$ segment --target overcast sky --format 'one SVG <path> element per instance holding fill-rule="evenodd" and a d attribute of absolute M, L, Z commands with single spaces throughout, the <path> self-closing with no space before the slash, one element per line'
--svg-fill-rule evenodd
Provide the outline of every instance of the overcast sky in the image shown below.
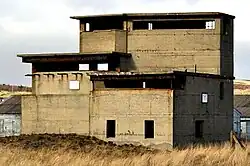
<path fill-rule="evenodd" d="M 23 76 L 31 72 L 30 65 L 21 63 L 21 59 L 16 57 L 16 53 L 62 52 L 78 52 L 78 21 L 68 18 L 73 15 L 85 15 L 98 14 L 136 12 L 207 12 L 211 11 L 216 12 L 224 12 L 236 16 L 235 23 L 235 74 L 236 78 L 246 79 L 250 79 L 250 64 L 250 36 L 248 32 L 250 25 L 248 16 L 250 15 L 249 4 L 248 0 L 153 0 L 77 0 L 0 0 L 0 83 L 11 84 L 16 84 L 31 85 L 30 79 Z"/>

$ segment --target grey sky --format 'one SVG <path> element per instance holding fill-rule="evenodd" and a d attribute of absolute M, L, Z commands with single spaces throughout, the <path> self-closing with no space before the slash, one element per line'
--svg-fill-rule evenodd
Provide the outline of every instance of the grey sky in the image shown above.
<path fill-rule="evenodd" d="M 249 67 L 248 63 L 250 59 L 248 55 L 250 51 L 250 39 L 247 33 L 250 23 L 246 21 L 250 11 L 247 4 L 250 3 L 246 0 L 222 0 L 218 1 L 204 0 L 131 0 L 122 1 L 120 0 L 93 0 L 89 1 L 81 0 L 19 0 L 14 1 L 6 0 L 0 0 L 0 83 L 11 84 L 19 84 L 30 85 L 30 80 L 23 75 L 31 72 L 30 65 L 21 63 L 21 59 L 16 57 L 16 53 L 62 52 L 78 52 L 78 21 L 69 19 L 71 15 L 87 15 L 108 13 L 139 12 L 179 12 L 202 11 L 215 11 L 228 13 L 236 16 L 235 25 L 235 78 L 250 79 L 250 75 L 248 71 Z"/>

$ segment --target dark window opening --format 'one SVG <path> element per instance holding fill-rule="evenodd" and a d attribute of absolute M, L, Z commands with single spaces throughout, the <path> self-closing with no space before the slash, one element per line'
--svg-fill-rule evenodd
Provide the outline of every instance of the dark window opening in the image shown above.
<path fill-rule="evenodd" d="M 121 20 L 117 20 L 113 19 L 115 20 L 99 19 L 101 20 L 92 20 L 88 22 L 85 23 L 85 31 L 89 31 L 92 32 L 90 31 L 101 30 L 111 30 L 115 29 L 119 30 L 123 30 L 123 21 Z"/>
<path fill-rule="evenodd" d="M 224 82 L 220 82 L 220 99 L 223 100 L 224 98 Z"/>
<path fill-rule="evenodd" d="M 203 131 L 204 121 L 202 120 L 199 120 L 195 121 L 195 137 L 198 138 L 203 138 Z"/>
<path fill-rule="evenodd" d="M 95 89 L 112 88 L 135 88 L 142 89 L 140 88 L 158 89 L 184 89 L 184 84 L 185 84 L 184 80 L 178 79 L 173 80 L 171 79 L 150 79 L 144 80 L 140 79 L 136 80 L 125 79 L 121 80 L 115 80 L 111 79 L 113 80 L 95 81 L 94 82 L 94 87 Z M 97 85 L 102 85 L 100 86 Z M 103 83 L 100 83 L 101 82 Z"/>
<path fill-rule="evenodd" d="M 213 20 L 171 20 L 167 21 L 153 21 L 149 22 L 145 21 L 134 21 L 133 24 L 133 29 L 136 30 L 143 30 L 150 29 L 148 30 L 157 29 L 214 29 L 215 27 L 215 21 Z"/>
<path fill-rule="evenodd" d="M 115 125 L 115 120 L 107 120 L 106 131 L 106 137 L 109 138 L 115 138 L 115 130 L 116 128 L 115 127 L 116 123 Z"/>
<path fill-rule="evenodd" d="M 230 19 L 224 19 L 223 22 L 223 26 L 222 24 L 223 28 L 223 33 L 224 35 L 228 35 L 229 31 L 230 23 Z"/>
<path fill-rule="evenodd" d="M 154 138 L 154 121 L 152 120 L 145 120 L 144 123 L 145 127 L 144 125 L 145 128 L 144 129 L 145 134 L 144 132 L 145 138 Z"/>

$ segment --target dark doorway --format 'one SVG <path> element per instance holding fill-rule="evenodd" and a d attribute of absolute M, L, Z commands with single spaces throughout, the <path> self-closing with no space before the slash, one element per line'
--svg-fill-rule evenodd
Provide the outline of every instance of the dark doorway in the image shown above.
<path fill-rule="evenodd" d="M 195 137 L 198 138 L 203 138 L 203 133 L 204 121 L 202 120 L 197 120 L 195 123 Z"/>
<path fill-rule="evenodd" d="M 154 138 L 154 121 L 152 120 L 145 120 L 145 128 L 144 129 L 145 133 L 143 134 L 145 134 L 145 138 Z"/>
<path fill-rule="evenodd" d="M 109 138 L 113 137 L 114 139 L 115 135 L 115 120 L 107 120 L 106 133 L 106 137 Z"/>

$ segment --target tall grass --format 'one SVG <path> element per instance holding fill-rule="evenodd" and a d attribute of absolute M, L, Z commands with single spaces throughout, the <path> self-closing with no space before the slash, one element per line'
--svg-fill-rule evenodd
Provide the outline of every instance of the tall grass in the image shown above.
<path fill-rule="evenodd" d="M 99 152 L 105 149 L 101 149 L 93 148 L 90 152 L 86 152 L 75 150 L 62 148 L 54 149 L 46 147 L 47 148 L 31 149 L 25 149 L 20 147 L 16 147 L 5 145 L 0 145 L 0 166 L 9 166 L 16 165 L 25 166 L 48 165 L 58 166 L 69 165 L 85 166 L 89 165 L 98 166 L 106 165 L 111 166 L 126 166 L 130 165 L 139 166 L 137 165 L 148 166 L 150 165 L 159 166 L 167 165 L 172 166 L 196 166 L 200 165 L 207 166 L 220 166 L 224 165 L 231 166 L 231 165 L 244 166 L 250 165 L 250 160 L 248 150 L 246 151 L 239 149 L 231 150 L 229 145 L 221 146 L 213 146 L 203 147 L 189 148 L 182 150 L 175 150 L 171 152 L 166 151 L 162 151 L 154 153 L 153 152 L 149 153 L 130 155 L 124 154 L 124 158 L 122 155 L 115 155 L 116 151 L 119 153 L 121 152 L 114 148 L 113 154 Z"/>

